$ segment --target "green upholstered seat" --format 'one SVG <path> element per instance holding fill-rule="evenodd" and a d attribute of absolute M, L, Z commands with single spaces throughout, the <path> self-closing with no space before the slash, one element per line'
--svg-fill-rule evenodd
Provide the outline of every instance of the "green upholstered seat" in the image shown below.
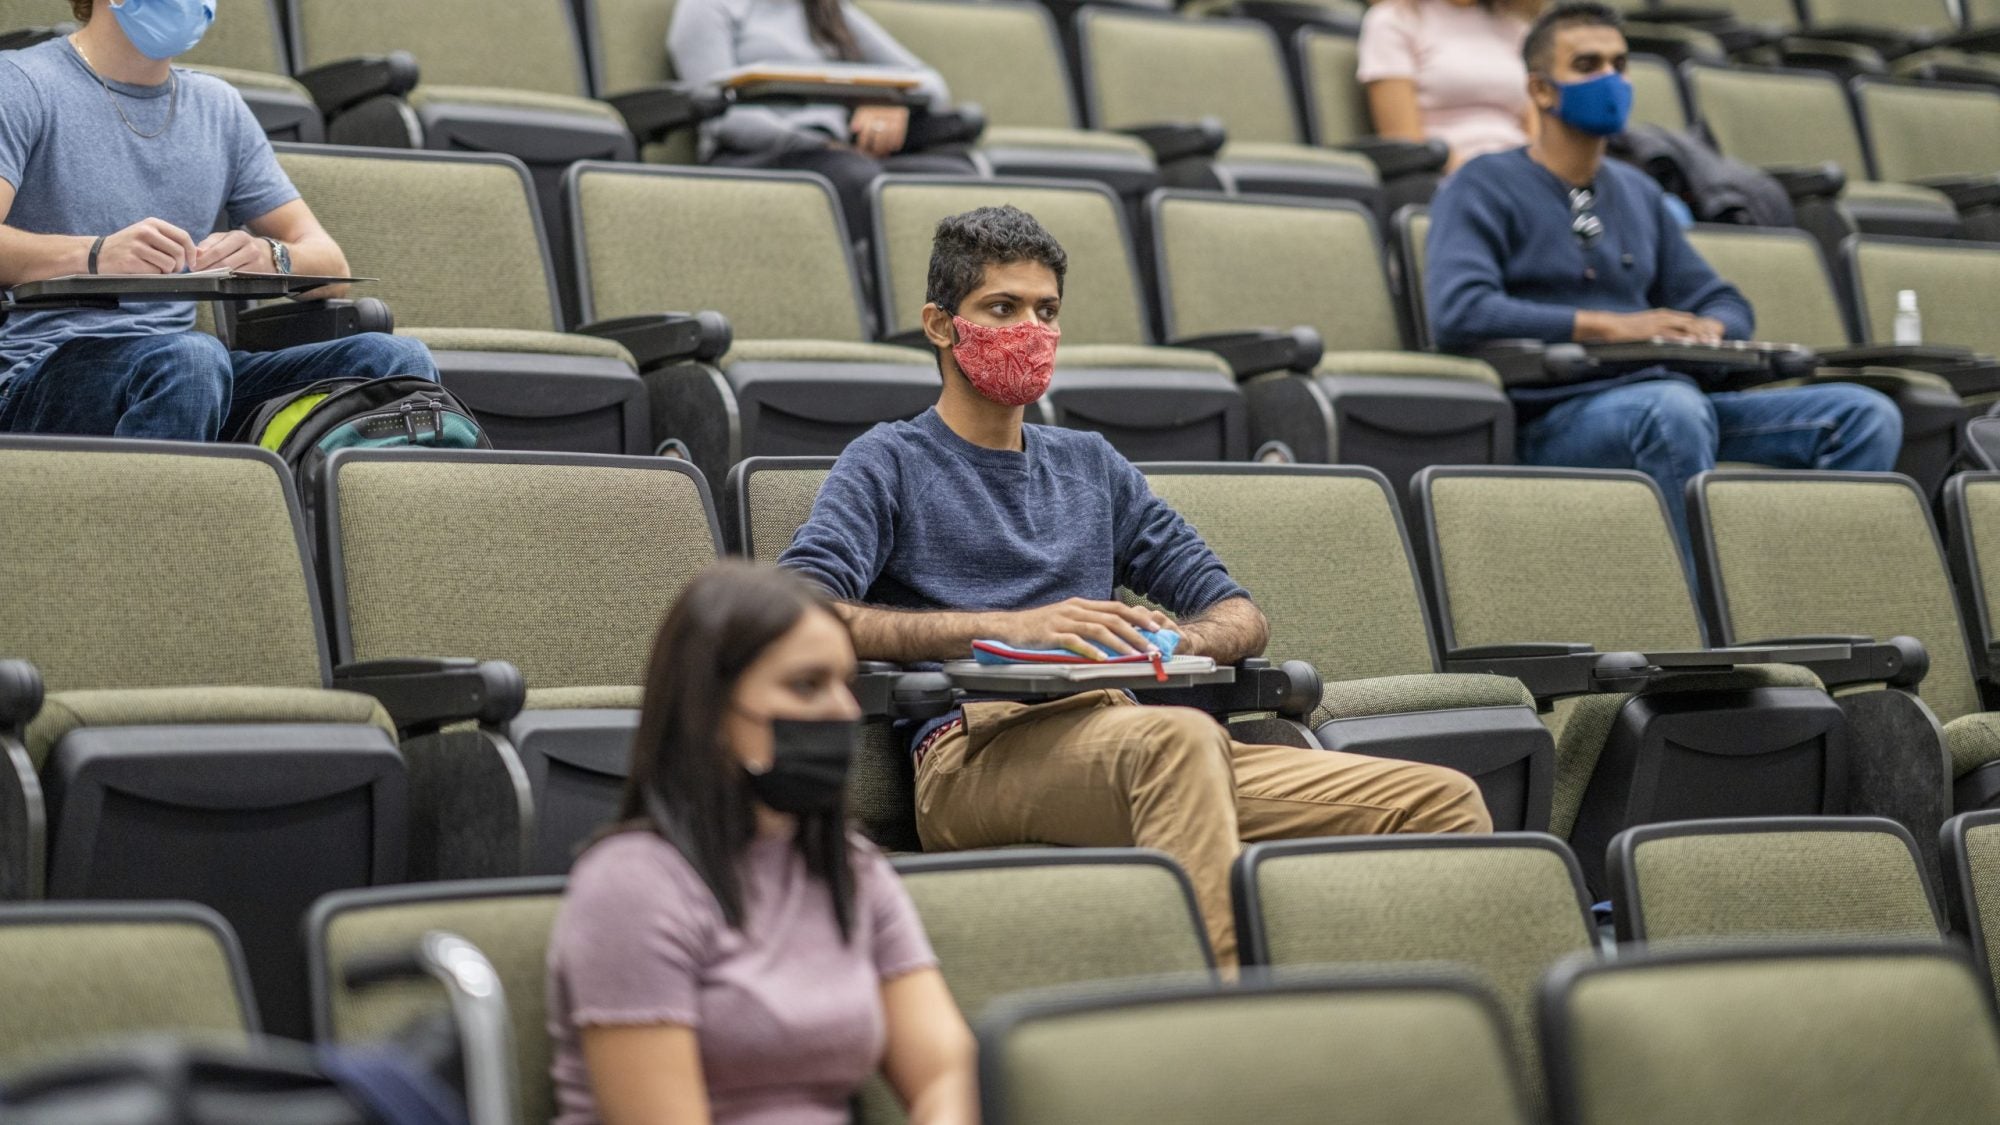
<path fill-rule="evenodd" d="M 1945 900 L 1953 931 L 1966 937 L 1972 954 L 2000 993 L 2000 810 L 1989 809 L 1961 814 L 1947 822 L 1941 836 L 1945 877 Z"/>
<path fill-rule="evenodd" d="M 312 688 L 235 686 L 223 687 L 126 688 L 56 692 L 46 697 L 41 710 L 27 728 L 24 739 L 30 759 L 38 769 L 45 764 L 50 753 L 69 733 L 87 728 L 229 724 L 316 723 L 373 725 L 393 740 L 398 731 L 379 701 L 363 694 Z"/>
<path fill-rule="evenodd" d="M 1931 177 L 2000 174 L 2000 91 L 1985 88 L 1877 81 L 1857 82 L 1854 91 L 1859 117 L 1877 174 L 1881 179 L 1918 184 Z"/>

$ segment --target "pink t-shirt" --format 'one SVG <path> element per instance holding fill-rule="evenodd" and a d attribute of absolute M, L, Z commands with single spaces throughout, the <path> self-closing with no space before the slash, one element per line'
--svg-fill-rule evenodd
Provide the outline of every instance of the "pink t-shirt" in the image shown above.
<path fill-rule="evenodd" d="M 1358 47 L 1358 78 L 1363 84 L 1386 79 L 1413 79 L 1425 135 L 1445 141 L 1462 161 L 1526 144 L 1522 118 L 1529 105 L 1526 68 L 1520 54 L 1529 24 L 1517 17 L 1489 12 L 1481 5 L 1461 6 L 1445 0 L 1382 0 L 1370 7 L 1363 20 Z"/>
<path fill-rule="evenodd" d="M 578 1037 L 579 1027 L 675 1024 L 695 1028 L 714 1121 L 719 1125 L 832 1125 L 848 1121 L 848 1100 L 880 1064 L 887 1038 L 879 988 L 884 981 L 937 964 L 919 919 L 893 870 L 873 845 L 855 838 L 856 898 L 851 942 L 841 941 L 827 884 L 810 876 L 791 840 L 759 837 L 750 843 L 739 867 L 746 901 L 743 931 L 729 929 L 712 894 L 680 852 L 653 832 L 635 831 L 614 836 L 589 849 L 574 866 L 549 947 L 549 1016 L 559 1125 L 594 1125 L 599 1119 Z"/>

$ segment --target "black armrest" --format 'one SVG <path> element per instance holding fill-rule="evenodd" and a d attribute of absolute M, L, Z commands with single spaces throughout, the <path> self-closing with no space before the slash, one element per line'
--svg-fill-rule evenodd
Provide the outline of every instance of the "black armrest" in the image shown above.
<path fill-rule="evenodd" d="M 1581 344 L 1549 344 L 1536 340 L 1498 340 L 1482 345 L 1473 355 L 1494 367 L 1504 386 L 1535 385 L 1581 381 L 1595 375 L 1595 366 Z"/>
<path fill-rule="evenodd" d="M 1263 329 L 1183 338 L 1171 341 L 1169 346 L 1214 352 L 1224 359 L 1238 379 L 1275 371 L 1310 372 L 1324 355 L 1324 343 L 1317 331 L 1309 327 L 1296 327 L 1289 330 Z"/>
<path fill-rule="evenodd" d="M 576 333 L 613 340 L 625 346 L 633 355 L 641 371 L 648 371 L 672 363 L 690 360 L 709 361 L 725 355 L 733 341 L 733 330 L 727 319 L 718 311 L 703 311 L 694 313 L 675 312 L 621 317 L 580 325 Z"/>
<path fill-rule="evenodd" d="M 1822 25 L 1807 26 L 1798 38 L 1814 41 L 1848 44 L 1872 50 L 1884 59 L 1893 59 L 1934 45 L 1944 37 L 1940 34 L 1912 28 L 1896 28 L 1860 25 Z"/>
<path fill-rule="evenodd" d="M 1739 643 L 1731 647 L 1752 647 L 1786 645 L 1843 644 L 1851 648 L 1850 658 L 1838 661 L 1811 661 L 1800 664 L 1815 672 L 1826 686 L 1831 688 L 1853 683 L 1886 682 L 1897 688 L 1915 690 L 1928 673 L 1930 659 L 1923 643 L 1914 637 L 1898 635 L 1882 642 L 1865 635 L 1809 635 Z"/>
<path fill-rule="evenodd" d="M 0 660 L 0 731 L 19 733 L 40 711 L 44 698 L 44 685 L 38 669 L 32 663 L 22 660 Z"/>
<path fill-rule="evenodd" d="M 936 111 L 920 108 L 913 111 L 908 124 L 904 151 L 918 151 L 951 145 L 967 145 L 977 142 L 987 126 L 987 117 L 982 107 L 976 104 L 962 103 L 948 110 Z"/>
<path fill-rule="evenodd" d="M 1445 670 L 1450 673 L 1499 675 L 1520 680 L 1539 703 L 1600 690 L 1592 675 L 1601 654 L 1588 644 L 1556 643 L 1519 643 L 1470 647 L 1454 650 L 1445 656 Z"/>
<path fill-rule="evenodd" d="M 372 98 L 383 96 L 402 97 L 418 84 L 420 73 L 416 60 L 408 52 L 394 51 L 386 55 L 356 57 L 325 64 L 298 73 L 294 77 L 308 92 L 323 114 L 329 118 Z"/>
<path fill-rule="evenodd" d="M 1795 202 L 1810 199 L 1830 199 L 1839 195 L 1846 185 L 1846 174 L 1836 162 L 1826 162 L 1819 165 L 1787 166 L 1773 166 L 1762 169 L 1777 180 Z"/>
<path fill-rule="evenodd" d="M 425 733 L 449 723 L 475 720 L 484 725 L 502 724 L 519 714 L 525 701 L 525 683 L 517 667 L 508 662 L 461 659 L 405 658 L 352 663 L 334 669 L 334 688 L 376 697 L 404 733 Z"/>
<path fill-rule="evenodd" d="M 1816 355 L 1823 366 L 1842 367 L 1884 366 L 1938 372 L 1969 366 L 1983 366 L 1982 357 L 1967 348 L 1944 345 L 1915 345 L 1865 344 L 1849 347 L 1817 350 Z"/>
<path fill-rule="evenodd" d="M 1928 177 L 1917 178 L 1911 182 L 1939 191 L 1950 198 L 1954 206 L 1962 212 L 1974 208 L 2000 206 L 2000 175 L 1981 174 Z"/>
<path fill-rule="evenodd" d="M 1412 141 L 1368 136 L 1345 143 L 1339 147 L 1365 157 L 1375 164 L 1381 177 L 1388 180 L 1419 173 L 1441 172 L 1450 158 L 1449 146 L 1441 140 Z"/>
<path fill-rule="evenodd" d="M 230 331 L 231 347 L 246 352 L 263 352 L 340 339 L 367 332 L 391 333 L 394 328 L 394 317 L 387 304 L 374 298 L 274 302 L 237 311 Z"/>
<path fill-rule="evenodd" d="M 728 108 L 729 98 L 718 88 L 686 86 L 677 84 L 659 84 L 609 95 L 603 99 L 623 116 L 631 132 L 643 143 L 682 129 L 689 128 L 723 113 Z"/>
<path fill-rule="evenodd" d="M 889 334 L 881 337 L 881 343 L 931 350 L 932 345 L 921 326 Z"/>
<path fill-rule="evenodd" d="M 1217 118 L 1205 117 L 1197 121 L 1151 124 L 1116 130 L 1140 139 L 1153 150 L 1156 160 L 1162 164 L 1193 158 L 1214 156 L 1228 140 L 1223 123 Z"/>
<path fill-rule="evenodd" d="M 1902 78 L 1927 82 L 1993 86 L 2000 86 L 2000 70 L 1988 65 L 1981 65 L 1978 61 L 1962 62 L 1947 56 L 1923 60 L 1898 72 Z"/>
<path fill-rule="evenodd" d="M 1270 712 L 1302 722 L 1317 709 L 1323 697 L 1323 681 L 1317 669 L 1306 661 L 1290 660 L 1275 668 L 1264 658 L 1248 658 L 1235 665 L 1236 677 L 1234 683 L 1191 687 L 1145 690 L 1142 700 L 1149 705 L 1188 706 L 1220 717 L 1255 712 Z"/>
<path fill-rule="evenodd" d="M 888 662 L 860 662 L 851 688 L 866 718 L 875 719 L 906 719 L 922 721 L 943 715 L 957 705 L 959 694 L 947 676 L 938 671 L 910 671 Z"/>
<path fill-rule="evenodd" d="M 23 49 L 74 32 L 77 26 L 71 22 L 52 26 L 23 28 L 0 31 L 0 51 L 9 51 Z"/>

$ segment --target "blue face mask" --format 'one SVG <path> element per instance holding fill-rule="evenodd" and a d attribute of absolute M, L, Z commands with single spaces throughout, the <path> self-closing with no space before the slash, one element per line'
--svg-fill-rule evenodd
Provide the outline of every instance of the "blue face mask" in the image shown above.
<path fill-rule="evenodd" d="M 139 52 L 151 59 L 162 61 L 184 54 L 199 43 L 214 18 L 216 0 L 123 0 L 122 4 L 114 3 L 111 10 L 121 29 Z"/>
<path fill-rule="evenodd" d="M 1634 92 L 1628 79 L 1615 70 L 1591 79 L 1568 83 L 1552 83 L 1560 94 L 1555 115 L 1568 125 L 1593 136 L 1611 136 L 1624 130 L 1632 107 Z"/>

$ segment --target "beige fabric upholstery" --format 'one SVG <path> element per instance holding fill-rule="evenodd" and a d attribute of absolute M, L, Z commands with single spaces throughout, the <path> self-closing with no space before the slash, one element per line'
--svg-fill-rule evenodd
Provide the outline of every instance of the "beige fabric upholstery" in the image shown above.
<path fill-rule="evenodd" d="M 1948 197 L 1937 190 L 1913 184 L 1862 181 L 1852 182 L 1844 189 L 1841 199 L 1846 202 L 1945 213 L 1955 213 L 1955 208 Z"/>
<path fill-rule="evenodd" d="M 669 470 L 429 459 L 367 462 L 343 466 L 337 479 L 339 534 L 354 660 L 408 656 L 416 644 L 426 653 L 513 661 L 531 685 L 546 688 L 641 684 L 649 647 L 659 622 L 687 581 L 716 557 L 712 531 L 693 478 Z M 438 608 L 413 616 L 411 606 Z"/>
<path fill-rule="evenodd" d="M 24 732 L 29 757 L 39 767 L 65 736 L 78 729 L 91 728 L 209 724 L 366 724 L 383 730 L 393 745 L 397 740 L 396 726 L 375 698 L 351 692 L 305 688 L 224 687 L 177 687 L 165 689 L 80 690 L 51 694 Z"/>
<path fill-rule="evenodd" d="M 1983 765 L 2000 759 L 2000 712 L 1981 712 L 1960 717 L 1945 724 L 1944 729 L 1946 745 L 1953 767 L 1954 777 L 1960 777 Z"/>
<path fill-rule="evenodd" d="M 573 95 L 520 90 L 491 86 L 452 86 L 427 84 L 412 91 L 407 97 L 411 107 L 421 109 L 432 104 L 445 105 L 470 104 L 536 113 L 548 113 L 590 117 L 622 127 L 625 119 L 607 103 Z"/>
<path fill-rule="evenodd" d="M 7 594 L 0 599 L 0 649 L 37 664 L 49 692 L 187 686 L 324 688 L 322 652 L 312 613 L 313 601 L 282 477 L 273 464 L 246 456 L 0 449 L 0 569 Z"/>
<path fill-rule="evenodd" d="M 1117 201 L 1094 188 L 1030 187 L 1008 184 L 934 185 L 902 182 L 882 191 L 881 236 L 888 250 L 889 332 L 919 327 L 918 311 L 924 305 L 928 266 L 935 227 L 940 219 L 980 206 L 1010 204 L 1030 213 L 1063 245 L 1069 260 L 1061 321 L 1063 350 L 1086 344 L 1139 344 L 1148 337 Z"/>
<path fill-rule="evenodd" d="M 1910 181 L 1925 177 L 1964 174 L 1989 174 L 2000 170 L 2000 91 L 1907 86 L 1863 82 L 1855 91 L 1879 177 L 1889 180 Z"/>
<path fill-rule="evenodd" d="M 1809 233 L 1795 229 L 1699 227 L 1687 233 L 1690 244 L 1718 274 L 1736 286 L 1755 309 L 1758 338 L 1820 346 L 1844 345 L 1847 332 L 1818 244 Z"/>
<path fill-rule="evenodd" d="M 1906 485 L 1886 478 L 1878 483 L 1819 479 L 1805 473 L 1760 481 L 1721 473 L 1705 486 L 1711 528 L 1720 560 L 1720 588 L 1727 602 L 1730 634 L 1742 640 L 1817 635 L 1913 636 L 1925 644 L 1931 667 L 1918 692 L 1944 723 L 1983 709 L 1976 690 L 1950 581 L 1935 541 L 1924 499 Z"/>
<path fill-rule="evenodd" d="M 221 79 L 240 89 L 271 91 L 290 95 L 309 102 L 311 98 L 305 87 L 296 81 L 283 75 L 215 66 L 202 66 L 194 69 Z"/>
<path fill-rule="evenodd" d="M 1510 1125 L 1524 1121 L 1498 1030 L 1487 1008 L 1460 992 L 1412 988 L 1298 994 L 1210 993 L 1200 998 L 1045 1018 L 1017 1027 L 1003 1043 L 988 1041 L 981 1050 L 998 1052 L 1009 1112 L 1006 1125 L 1204 1125 L 1211 1122 L 1256 1122 L 1262 1125 L 1315 1125 L 1330 1119 L 1376 1122 L 1454 1121 L 1463 1125 Z"/>
<path fill-rule="evenodd" d="M 581 686 L 557 688 L 529 688 L 525 694 L 524 711 L 540 710 L 617 709 L 638 709 L 642 704 L 643 688 L 635 684 L 626 686 L 614 685 Z"/>
<path fill-rule="evenodd" d="M 1965 864 L 1972 876 L 1969 885 L 1959 889 L 1971 916 L 1976 916 L 1984 938 L 1986 967 L 1990 981 L 2000 982 L 2000 823 L 1988 823 L 1966 828 L 1964 835 Z"/>
<path fill-rule="evenodd" d="M 1229 141 L 1216 155 L 1215 160 L 1226 163 L 1297 165 L 1343 170 L 1370 181 L 1380 180 L 1375 165 L 1364 157 L 1350 153 L 1313 147 L 1290 141 L 1265 142 L 1247 141 Z"/>
<path fill-rule="evenodd" d="M 196 66 L 213 73 L 225 68 L 235 71 L 259 72 L 269 77 L 289 74 L 279 37 L 282 33 L 272 10 L 272 0 L 235 0 L 218 6 L 215 17 L 195 48 L 176 58 L 176 63 Z M 18 26 L 53 22 L 61 6 L 51 0 L 17 0 L 13 3 L 0 3 L 0 27 L 17 26 L 9 18 L 10 9 L 36 9 L 52 18 L 29 19 Z M 68 19 L 68 12 L 61 12 L 61 18 Z"/>
<path fill-rule="evenodd" d="M 896 41 L 942 74 L 954 100 L 980 105 L 988 114 L 989 126 L 983 139 L 991 144 L 1000 128 L 1020 126 L 1073 132 L 1079 122 L 1070 98 L 1069 78 L 1054 24 L 1045 8 L 1026 0 L 975 3 L 934 0 L 868 0 L 859 6 Z"/>
<path fill-rule="evenodd" d="M 155 1032 L 189 1036 L 201 1041 L 240 1046 L 248 1039 L 228 952 L 211 929 L 176 917 L 123 921 L 74 919 L 42 923 L 0 922 L 0 1032 L 0 1071 L 9 1073 L 97 1048 L 109 1039 Z"/>
<path fill-rule="evenodd" d="M 739 362 L 804 362 L 886 364 L 906 364 L 935 367 L 936 360 L 922 350 L 901 346 L 828 340 L 800 339 L 736 340 L 719 365 L 725 368 Z"/>
<path fill-rule="evenodd" d="M 848 247 L 841 238 L 834 202 L 822 185 L 806 180 L 684 175 L 664 170 L 592 171 L 577 181 L 583 219 L 579 235 L 588 265 L 587 283 L 595 317 L 602 319 L 674 309 L 726 309 L 738 340 L 777 338 L 860 342 L 863 338 Z"/>
<path fill-rule="evenodd" d="M 774 562 L 790 543 L 810 512 L 820 487 L 829 472 L 825 469 L 779 469 L 771 468 L 748 474 L 743 478 L 747 490 L 748 526 L 750 535 L 749 558 L 761 562 Z"/>
<path fill-rule="evenodd" d="M 1957 29 L 1947 5 L 1936 0 L 1814 0 L 1811 11 L 1814 26 L 1863 26 L 1916 31 L 1949 32 Z"/>
<path fill-rule="evenodd" d="M 1374 130 L 1364 91 L 1355 77 L 1358 66 L 1357 40 L 1352 36 L 1308 28 L 1303 33 L 1302 61 L 1306 71 L 1308 95 L 1311 107 L 1308 117 L 1309 125 L 1316 131 L 1311 140 L 1321 144 L 1339 144 L 1372 135 Z"/>
<path fill-rule="evenodd" d="M 1954 550 L 1971 549 L 1978 571 L 1973 577 L 1979 602 L 1983 603 L 1990 618 L 2000 618 L 2000 479 L 1983 479 L 1966 477 L 1963 488 L 1964 515 L 1966 541 L 1955 545 Z M 1967 606 L 1967 623 L 1976 623 L 1973 607 Z"/>
<path fill-rule="evenodd" d="M 1058 149 L 1102 152 L 1151 159 L 1152 150 L 1137 138 L 1117 133 L 1076 129 L 1015 126 L 989 126 L 981 136 L 981 148 L 988 149 L 1006 147 Z M 980 3 L 967 7 L 984 8 L 995 5 Z M 929 6 L 928 0 L 921 0 L 913 6 Z"/>
<path fill-rule="evenodd" d="M 1456 964 L 1474 969 L 1500 1002 L 1528 1090 L 1541 1091 L 1534 1023 L 1535 990 L 1544 973 L 1561 958 L 1594 950 L 1594 938 L 1568 864 L 1553 850 L 1494 841 L 1477 847 L 1427 847 L 1419 843 L 1267 857 L 1255 867 L 1256 907 L 1268 944 L 1269 964 L 1428 962 Z"/>
<path fill-rule="evenodd" d="M 1979 244 L 1951 245 L 1898 243 L 1864 239 L 1858 245 L 1859 284 L 1865 315 L 1864 328 L 1870 340 L 1893 341 L 1893 322 L 1900 289 L 1917 291 L 1926 341 L 1965 347 L 1990 354 L 2000 350 L 2000 326 L 1986 297 L 2000 282 L 2000 253 Z"/>
<path fill-rule="evenodd" d="M 1921 1121 L 1938 1125 L 1967 1125 L 1988 1120 L 2000 1097 L 2000 1047 L 1984 990 L 1961 963 L 1943 958 L 1857 954 L 1836 960 L 1825 955 L 1636 967 L 1590 975 L 1568 994 L 1564 1007 L 1578 1102 L 1577 1122 L 1629 1125 L 1685 1125 L 1690 1122 L 1792 1121 L 1831 1125 Z"/>
<path fill-rule="evenodd" d="M 555 1112 L 550 1076 L 551 1040 L 546 1031 L 546 951 L 549 932 L 561 902 L 559 894 L 435 900 L 359 907 L 334 914 L 325 932 L 327 964 L 310 967 L 327 978 L 334 1041 L 344 1043 L 368 1043 L 388 1039 L 415 1018 L 439 1009 L 447 1002 L 441 987 L 429 981 L 374 986 L 362 992 L 349 991 L 341 982 L 339 968 L 361 953 L 409 948 L 433 929 L 456 934 L 477 946 L 497 970 L 512 1020 L 521 1122 L 549 1120 Z"/>
<path fill-rule="evenodd" d="M 360 55 L 406 50 L 419 58 L 424 83 L 469 86 L 502 86 L 520 90 L 575 96 L 586 94 L 570 6 L 562 0 L 537 0 L 508 6 L 502 19 L 482 0 L 292 0 L 304 53 L 302 69 Z"/>
<path fill-rule="evenodd" d="M 367 295 L 386 300 L 402 324 L 552 332 L 557 329 L 543 248 L 536 231 L 531 189 L 516 169 L 501 164 L 412 157 L 393 158 L 293 152 L 280 154 L 280 162 L 344 252 L 355 275 L 381 279 L 367 286 Z M 466 238 L 466 230 L 479 230 L 479 238 Z"/>
<path fill-rule="evenodd" d="M 1428 711 L 1508 706 L 1535 707 L 1535 699 L 1520 681 L 1503 676 L 1429 673 L 1343 681 L 1325 684 L 1321 706 L 1315 714 L 1316 721 L 1374 717 Z"/>
<path fill-rule="evenodd" d="M 1631 119 L 1634 124 L 1652 124 L 1675 131 L 1687 128 L 1686 111 L 1681 99 L 1679 82 L 1671 65 L 1663 61 L 1650 59 L 1636 59 L 1629 61 L 1626 73 L 1634 88 L 1634 101 Z"/>
<path fill-rule="evenodd" d="M 1844 90 L 1834 76 L 1818 73 L 1765 73 L 1744 69 L 1693 67 L 1688 72 L 1688 83 L 1699 111 L 1724 154 L 1761 166 L 1814 165 L 1831 159 L 1846 172 L 1851 190 L 1868 179 L 1860 138 L 1852 120 Z"/>
<path fill-rule="evenodd" d="M 1482 383 L 1498 388 L 1501 382 L 1493 368 L 1483 361 L 1462 357 L 1420 352 L 1341 351 L 1328 353 L 1315 369 L 1316 373 L 1326 375 L 1396 376 L 1446 379 Z"/>
<path fill-rule="evenodd" d="M 398 328 L 398 334 L 418 339 L 434 351 L 455 352 L 492 352 L 514 354 L 537 354 L 597 358 L 617 361 L 636 369 L 636 361 L 625 347 L 613 340 L 579 334 L 501 329 L 435 328 Z"/>
<path fill-rule="evenodd" d="M 1632 870 L 1648 943 L 1712 940 L 1795 940 L 1827 936 L 1937 939 L 1938 928 L 1915 857 L 1898 837 L 1887 832 L 1819 831 L 1671 835 L 1645 841 L 1636 848 Z"/>
<path fill-rule="evenodd" d="M 1457 647 L 1536 641 L 1589 643 L 1601 651 L 1702 648 L 1701 630 L 1673 535 L 1651 482 L 1631 477 L 1557 477 L 1446 474 L 1430 480 L 1429 494 L 1452 636 Z"/>
<path fill-rule="evenodd" d="M 592 0 L 596 25 L 596 42 L 590 45 L 597 62 L 603 85 L 600 93 L 613 94 L 674 80 L 675 74 L 665 44 L 676 0 Z"/>
<path fill-rule="evenodd" d="M 1298 144 L 1302 137 L 1292 103 L 1285 65 L 1275 34 L 1265 25 L 1247 21 L 1163 19 L 1148 13 L 1097 9 L 1078 23 L 1090 59 L 1085 78 L 1093 92 L 1095 123 L 1108 129 L 1213 116 L 1224 121 L 1230 142 Z"/>
<path fill-rule="evenodd" d="M 1213 372 L 1233 379 L 1227 363 L 1214 353 L 1200 350 L 1157 346 L 1083 345 L 1059 346 L 1057 358 L 1057 369 L 1110 368 L 1160 369 Z"/>

